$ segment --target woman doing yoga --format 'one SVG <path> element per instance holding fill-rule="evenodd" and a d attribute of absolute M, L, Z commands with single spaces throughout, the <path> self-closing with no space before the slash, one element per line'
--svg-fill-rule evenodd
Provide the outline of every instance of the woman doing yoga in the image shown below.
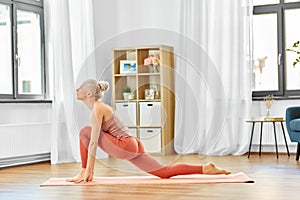
<path fill-rule="evenodd" d="M 164 166 L 144 151 L 143 145 L 139 139 L 129 135 L 128 129 L 119 119 L 110 106 L 100 101 L 104 91 L 108 91 L 109 87 L 108 82 L 102 81 L 98 82 L 92 79 L 86 81 L 76 90 L 77 94 L 77 99 L 82 101 L 91 111 L 91 122 L 92 126 L 87 126 L 81 129 L 80 134 L 80 151 L 82 164 L 82 168 L 78 175 L 70 179 L 67 179 L 67 181 L 76 183 L 92 181 L 94 172 L 95 159 L 97 146 L 103 149 L 105 152 L 114 157 L 127 160 L 140 169 L 150 174 L 163 178 L 169 178 L 176 175 L 197 174 L 230 174 L 229 171 L 216 167 L 212 162 L 205 165 L 177 164 Z"/>

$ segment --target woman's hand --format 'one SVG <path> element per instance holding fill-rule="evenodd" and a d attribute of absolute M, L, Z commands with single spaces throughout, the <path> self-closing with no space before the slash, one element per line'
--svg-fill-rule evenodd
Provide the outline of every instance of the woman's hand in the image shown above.
<path fill-rule="evenodd" d="M 92 171 L 88 170 L 86 170 L 84 176 L 83 180 L 84 182 L 88 182 L 93 180 L 93 175 L 94 173 Z"/>
<path fill-rule="evenodd" d="M 85 183 L 93 180 L 93 175 L 94 173 L 88 170 L 84 169 L 83 169 L 79 172 L 80 173 L 72 178 L 65 180 L 68 182 L 73 182 L 78 184 L 79 183 L 83 182 Z"/>
<path fill-rule="evenodd" d="M 84 178 L 86 170 L 85 169 L 81 169 L 81 170 L 78 175 L 74 176 L 73 178 L 67 179 L 65 180 L 68 182 L 80 183 L 80 182 L 84 181 Z"/>

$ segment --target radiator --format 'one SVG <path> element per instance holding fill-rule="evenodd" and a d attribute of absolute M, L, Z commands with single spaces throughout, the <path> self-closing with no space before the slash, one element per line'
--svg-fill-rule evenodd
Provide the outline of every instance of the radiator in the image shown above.
<path fill-rule="evenodd" d="M 42 162 L 46 161 L 50 161 L 50 153 L 43 153 L 45 154 L 40 154 L 32 155 L 22 156 L 6 158 L 0 159 L 0 169 L 2 168 L 14 166 L 28 164 Z"/>
<path fill-rule="evenodd" d="M 38 123 L 11 124 L 4 124 L 0 125 L 0 168 L 17 165 L 45 161 L 50 160 L 51 136 L 51 122 L 42 122 Z"/>

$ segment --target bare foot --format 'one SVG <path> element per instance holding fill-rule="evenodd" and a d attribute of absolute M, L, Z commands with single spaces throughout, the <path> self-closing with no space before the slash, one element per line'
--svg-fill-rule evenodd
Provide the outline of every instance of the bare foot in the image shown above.
<path fill-rule="evenodd" d="M 65 180 L 68 182 L 70 182 L 79 183 L 83 181 L 85 173 L 85 169 L 83 169 L 79 172 L 80 173 L 72 178 L 68 179 Z"/>
<path fill-rule="evenodd" d="M 231 172 L 221 168 L 216 167 L 215 164 L 211 163 L 207 163 L 207 164 L 203 166 L 203 174 L 213 174 L 211 175 L 220 174 L 225 174 L 227 175 L 231 173 Z"/>

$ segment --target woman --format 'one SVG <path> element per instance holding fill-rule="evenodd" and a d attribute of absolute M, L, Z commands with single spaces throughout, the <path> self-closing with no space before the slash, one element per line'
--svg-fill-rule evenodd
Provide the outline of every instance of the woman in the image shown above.
<path fill-rule="evenodd" d="M 76 183 L 92 181 L 93 175 L 97 145 L 107 153 L 112 156 L 121 159 L 125 159 L 129 161 L 137 167 L 150 174 L 163 178 L 169 178 L 176 175 L 195 174 L 230 174 L 230 172 L 226 170 L 218 168 L 212 163 L 209 163 L 203 166 L 199 165 L 181 164 L 177 164 L 166 166 L 163 165 L 158 162 L 148 154 L 144 152 L 144 148 L 143 145 L 139 139 L 128 134 L 128 128 L 124 126 L 115 114 L 110 106 L 100 101 L 102 94 L 110 88 L 108 82 L 102 81 L 98 83 L 96 80 L 89 79 L 82 84 L 77 90 L 77 99 L 83 101 L 87 107 L 91 110 L 91 120 L 92 126 L 87 126 L 80 130 L 80 149 L 82 165 L 82 168 L 79 174 L 67 181 Z"/>

